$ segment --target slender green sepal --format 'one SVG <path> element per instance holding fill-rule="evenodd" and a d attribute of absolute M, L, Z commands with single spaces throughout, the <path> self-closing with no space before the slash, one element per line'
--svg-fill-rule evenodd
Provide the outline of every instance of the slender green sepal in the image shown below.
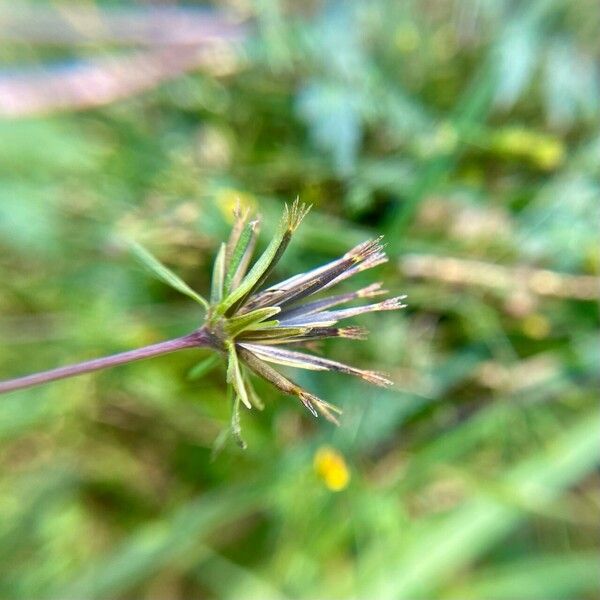
<path fill-rule="evenodd" d="M 246 298 L 263 283 L 277 263 L 290 242 L 292 235 L 308 211 L 306 207 L 295 201 L 291 209 L 286 206 L 284 215 L 274 236 L 267 248 L 241 282 L 239 286 L 225 298 L 218 308 L 219 314 L 227 314 L 233 312 L 237 307 L 241 306 Z"/>
<path fill-rule="evenodd" d="M 254 254 L 260 228 L 260 219 L 256 219 L 250 223 L 252 228 L 251 232 L 251 236 L 247 246 L 232 280 L 230 292 L 239 287 L 240 283 L 245 276 L 248 270 L 252 257 Z"/>
<path fill-rule="evenodd" d="M 248 409 L 252 408 L 250 401 L 249 401 L 247 393 L 241 373 L 240 366 L 236 350 L 235 343 L 229 342 L 225 345 L 227 345 L 229 359 L 228 363 L 227 378 L 228 382 L 233 386 L 236 394 Z"/>
<path fill-rule="evenodd" d="M 233 288 L 233 281 L 252 238 L 255 222 L 251 222 L 246 224 L 240 234 L 236 244 L 227 260 L 227 270 L 224 283 L 224 296 L 227 296 Z"/>
<path fill-rule="evenodd" d="M 241 434 L 240 411 L 240 398 L 236 393 L 233 403 L 232 407 L 231 424 L 231 433 L 234 439 L 238 445 L 241 449 L 246 449 L 247 445 Z"/>
<path fill-rule="evenodd" d="M 216 258 L 213 270 L 211 288 L 211 304 L 215 304 L 221 301 L 223 296 L 223 289 L 225 273 L 226 244 L 222 243 Z"/>
<path fill-rule="evenodd" d="M 247 331 L 258 331 L 270 329 L 273 329 L 279 326 L 279 320 L 264 320 L 266 321 L 256 322 L 244 330 L 244 334 Z"/>
<path fill-rule="evenodd" d="M 237 204 L 233 210 L 234 220 L 233 224 L 226 246 L 226 264 L 229 264 L 230 261 L 243 230 L 247 220 L 249 211 L 246 209 L 243 213 L 238 198 Z"/>
<path fill-rule="evenodd" d="M 250 312 L 229 319 L 227 325 L 227 331 L 231 336 L 235 336 L 247 329 L 252 329 L 253 327 L 261 324 L 261 322 L 279 313 L 280 309 L 277 307 L 269 307 Z"/>
<path fill-rule="evenodd" d="M 240 341 L 247 340 L 253 340 L 260 341 L 272 339 L 277 339 L 292 338 L 300 335 L 304 335 L 311 329 L 302 327 L 273 327 L 265 329 L 246 330 L 240 335 L 239 339 Z"/>
<path fill-rule="evenodd" d="M 206 299 L 192 289 L 179 277 L 157 259 L 147 250 L 137 242 L 130 242 L 130 246 L 132 251 L 138 260 L 151 271 L 153 275 L 168 285 L 185 295 L 196 301 L 206 309 L 208 309 L 209 305 Z"/>

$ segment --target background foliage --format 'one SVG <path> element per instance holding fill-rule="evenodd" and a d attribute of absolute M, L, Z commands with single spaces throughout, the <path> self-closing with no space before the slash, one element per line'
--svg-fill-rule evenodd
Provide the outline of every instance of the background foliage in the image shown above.
<path fill-rule="evenodd" d="M 390 291 L 408 294 L 409 310 L 363 317 L 373 332 L 368 342 L 327 344 L 327 355 L 390 372 L 399 385 L 388 392 L 333 374 L 302 374 L 299 382 L 346 411 L 340 429 L 312 418 L 295 402 L 258 383 L 266 410 L 242 416 L 248 451 L 229 445 L 212 461 L 211 446 L 228 419 L 223 367 L 188 375 L 207 351 L 189 351 L 0 398 L 0 596 L 6 598 L 502 598 L 513 599 L 592 598 L 598 594 L 597 562 L 599 509 L 598 320 L 600 130 L 599 126 L 598 5 L 593 0 L 309 2 L 233 1 L 212 6 L 245 21 L 244 41 L 219 44 L 204 65 L 173 74 L 162 84 L 93 109 L 76 103 L 56 109 L 43 77 L 118 56 L 125 50 L 113 41 L 42 40 L 86 23 L 69 17 L 69 2 L 29 5 L 34 15 L 59 14 L 63 28 L 15 29 L 20 3 L 0 4 L 0 59 L 0 379 L 143 345 L 184 333 L 198 325 L 197 307 L 139 269 L 120 241 L 122 234 L 134 235 L 201 292 L 208 289 L 209 268 L 237 197 L 266 216 L 265 241 L 283 202 L 298 196 L 315 205 L 277 273 L 283 277 L 327 261 L 367 237 L 385 232 L 392 261 L 378 272 Z M 9 95 L 23 73 L 41 90 L 42 108 L 27 112 L 23 93 Z M 84 3 L 98 18 L 124 3 Z M 142 19 L 148 4 L 127 5 Z M 126 82 L 144 75 L 131 69 Z"/>

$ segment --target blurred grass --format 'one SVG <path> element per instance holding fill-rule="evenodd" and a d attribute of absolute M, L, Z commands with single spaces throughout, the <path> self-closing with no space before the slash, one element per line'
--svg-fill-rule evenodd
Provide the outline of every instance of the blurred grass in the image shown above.
<path fill-rule="evenodd" d="M 596 597 L 599 517 L 598 327 L 600 127 L 597 33 L 600 15 L 596 2 L 334 2 L 305 5 L 268 1 L 213 4 L 248 20 L 249 33 L 236 61 L 222 48 L 212 62 L 141 94 L 98 108 L 0 119 L 0 379 L 141 345 L 186 332 L 198 324 L 201 312 L 189 301 L 147 276 L 119 242 L 123 232 L 135 236 L 196 290 L 208 290 L 210 266 L 237 196 L 264 214 L 263 245 L 284 202 L 298 196 L 315 205 L 277 272 L 282 278 L 330 259 L 371 235 L 385 232 L 392 260 L 377 273 L 391 291 L 410 295 L 405 315 L 369 315 L 360 320 L 373 331 L 369 342 L 326 344 L 328 356 L 391 372 L 398 385 L 385 392 L 333 374 L 298 373 L 299 382 L 345 410 L 338 430 L 305 415 L 299 406 L 257 382 L 266 411 L 241 415 L 248 451 L 230 445 L 213 461 L 210 448 L 228 419 L 223 368 L 202 366 L 207 351 L 190 351 L 3 397 L 0 402 L 0 597 L 13 598 L 489 598 L 568 599 Z M 44 43 L 13 32 L 0 46 L 0 107 L 17 74 L 128 51 L 100 40 L 86 45 Z M 346 489 L 335 493 L 312 467 L 315 453 L 325 445 L 337 449 L 352 476 Z M 143 5 L 89 3 L 100 11 L 129 6 L 142 19 Z M 0 30 L 20 9 L 1 3 Z"/>

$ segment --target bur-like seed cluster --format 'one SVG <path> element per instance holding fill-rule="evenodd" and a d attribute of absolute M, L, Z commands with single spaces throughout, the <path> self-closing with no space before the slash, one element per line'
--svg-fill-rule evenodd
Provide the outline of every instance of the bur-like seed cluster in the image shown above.
<path fill-rule="evenodd" d="M 367 241 L 351 249 L 340 258 L 305 273 L 299 274 L 262 290 L 262 286 L 289 244 L 293 234 L 310 208 L 296 201 L 290 207 L 286 207 L 276 233 L 260 258 L 249 269 L 260 224 L 237 209 L 233 228 L 228 242 L 222 244 L 213 269 L 210 304 L 205 325 L 221 351 L 226 353 L 228 361 L 227 378 L 234 391 L 234 412 L 238 411 L 240 402 L 249 408 L 259 403 L 249 376 L 250 372 L 266 380 L 283 392 L 297 397 L 314 416 L 321 415 L 335 423 L 339 409 L 305 390 L 272 367 L 268 363 L 319 371 L 335 371 L 356 376 L 376 385 L 388 386 L 393 383 L 383 374 L 354 367 L 305 352 L 282 347 L 309 345 L 313 342 L 327 338 L 365 339 L 367 331 L 357 326 L 338 327 L 340 321 L 369 312 L 403 309 L 404 295 L 375 303 L 347 308 L 338 308 L 355 300 L 374 298 L 387 293 L 378 282 L 356 291 L 314 299 L 316 295 L 358 273 L 388 261 L 379 238 Z M 236 413 L 232 422 L 239 423 L 239 417 Z"/>
<path fill-rule="evenodd" d="M 213 269 L 210 300 L 205 299 L 140 245 L 133 243 L 132 248 L 138 257 L 158 278 L 202 305 L 206 312 L 205 322 L 201 327 L 187 335 L 141 348 L 0 382 L 1 394 L 188 348 L 209 347 L 227 356 L 227 380 L 233 393 L 231 432 L 243 446 L 240 434 L 240 405 L 262 407 L 248 374 L 253 373 L 269 382 L 284 393 L 297 397 L 314 416 L 322 415 L 336 424 L 339 409 L 305 390 L 272 367 L 270 363 L 317 371 L 335 371 L 356 376 L 376 385 L 391 386 L 391 381 L 381 373 L 361 369 L 284 346 L 309 346 L 325 338 L 365 339 L 367 331 L 357 326 L 338 327 L 339 322 L 366 313 L 404 308 L 402 296 L 360 306 L 339 308 L 353 301 L 372 298 L 388 293 L 377 282 L 356 291 L 323 297 L 321 293 L 357 273 L 384 263 L 387 259 L 379 238 L 361 243 L 336 260 L 263 289 L 263 285 L 288 246 L 294 233 L 310 209 L 296 200 L 290 207 L 286 206 L 277 230 L 266 249 L 251 266 L 259 229 L 259 219 L 251 220 L 237 208 L 234 223 L 228 242 L 221 244 Z"/>

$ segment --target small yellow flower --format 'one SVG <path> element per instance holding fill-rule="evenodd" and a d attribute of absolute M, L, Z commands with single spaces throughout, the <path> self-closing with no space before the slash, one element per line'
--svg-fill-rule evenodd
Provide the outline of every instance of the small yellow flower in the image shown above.
<path fill-rule="evenodd" d="M 350 480 L 350 472 L 343 456 L 336 450 L 328 446 L 324 446 L 318 449 L 314 457 L 314 468 L 316 473 L 322 480 L 328 489 L 335 492 L 340 491 L 346 488 Z"/>

